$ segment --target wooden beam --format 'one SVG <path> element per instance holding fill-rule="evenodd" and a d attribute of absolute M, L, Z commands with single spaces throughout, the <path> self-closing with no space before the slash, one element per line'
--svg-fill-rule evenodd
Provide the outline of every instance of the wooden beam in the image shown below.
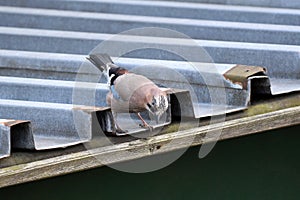
<path fill-rule="evenodd" d="M 140 158 L 156 154 L 164 153 L 180 149 L 203 144 L 209 142 L 228 139 L 241 136 L 244 136 L 269 130 L 300 124 L 300 106 L 285 109 L 243 118 L 226 121 L 223 123 L 219 123 L 186 130 L 182 131 L 169 133 L 152 137 L 145 139 L 140 139 L 102 147 L 98 147 L 88 150 L 83 149 L 77 152 L 69 153 L 45 159 L 30 162 L 23 164 L 14 165 L 0 168 L 0 187 L 2 187 L 41 179 L 56 176 L 106 165 Z M 214 135 L 214 131 L 223 131 L 220 138 Z M 208 132 L 212 133 L 208 139 L 204 137 Z M 98 159 L 105 160 L 105 163 L 100 163 Z M 168 144 L 172 141 L 172 145 Z M 191 145 L 190 141 L 193 141 Z"/>

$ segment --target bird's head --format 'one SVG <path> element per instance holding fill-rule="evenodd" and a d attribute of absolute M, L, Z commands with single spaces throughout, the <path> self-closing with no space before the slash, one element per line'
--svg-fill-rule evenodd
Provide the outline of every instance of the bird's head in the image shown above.
<path fill-rule="evenodd" d="M 158 123 L 160 118 L 168 108 L 168 101 L 167 97 L 165 93 L 162 93 L 154 95 L 153 94 L 151 102 L 147 103 L 147 105 L 148 109 L 153 116 L 154 116 L 156 123 Z"/>

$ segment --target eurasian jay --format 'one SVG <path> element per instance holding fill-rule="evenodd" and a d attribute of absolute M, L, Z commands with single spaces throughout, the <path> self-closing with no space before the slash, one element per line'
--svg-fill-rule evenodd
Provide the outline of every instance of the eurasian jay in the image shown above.
<path fill-rule="evenodd" d="M 121 129 L 117 122 L 117 113 L 136 113 L 142 122 L 142 127 L 148 128 L 152 131 L 152 127 L 144 120 L 140 114 L 140 112 L 147 111 L 154 116 L 157 124 L 161 116 L 168 108 L 168 101 L 166 92 L 161 90 L 156 84 L 144 76 L 131 73 L 126 69 L 115 65 L 109 55 L 105 54 L 91 54 L 87 59 L 97 67 L 106 76 L 110 90 L 107 95 L 106 100 L 108 105 L 112 107 L 112 112 L 116 128 L 116 133 L 124 133 L 128 132 Z"/>

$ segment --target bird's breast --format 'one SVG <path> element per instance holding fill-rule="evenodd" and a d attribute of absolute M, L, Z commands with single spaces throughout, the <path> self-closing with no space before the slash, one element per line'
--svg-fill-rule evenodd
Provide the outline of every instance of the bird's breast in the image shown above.
<path fill-rule="evenodd" d="M 154 88 L 158 88 L 152 81 L 145 77 L 141 75 L 132 74 L 128 73 L 130 74 L 125 74 L 119 77 L 115 80 L 115 89 L 123 100 L 128 101 L 132 99 L 135 101 L 141 101 L 142 99 L 145 101 L 144 97 L 145 98 L 149 95 L 151 90 Z"/>
<path fill-rule="evenodd" d="M 140 112 L 146 110 L 146 104 L 150 101 L 152 96 L 151 92 L 154 90 L 160 90 L 152 81 L 145 77 L 140 75 L 132 74 L 125 74 L 120 76 L 115 80 L 114 89 L 118 94 L 120 98 L 118 99 L 114 98 L 111 92 L 108 95 L 109 106 L 110 105 L 121 112 Z"/>

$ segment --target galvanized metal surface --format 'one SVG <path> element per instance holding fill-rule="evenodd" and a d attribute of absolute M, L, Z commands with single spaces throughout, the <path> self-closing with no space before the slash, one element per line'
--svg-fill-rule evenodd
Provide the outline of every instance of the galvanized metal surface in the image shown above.
<path fill-rule="evenodd" d="M 285 93 L 299 90 L 300 86 L 298 78 L 291 79 L 291 75 L 299 75 L 293 71 L 288 71 L 288 68 L 273 67 L 270 81 L 263 72 L 260 77 L 253 77 L 247 81 L 250 75 L 255 75 L 261 71 L 255 71 L 251 74 L 251 66 L 248 70 L 247 66 L 240 66 L 239 70 L 247 70 L 244 84 L 250 84 L 249 88 L 242 86 L 233 79 L 229 80 L 222 75 L 232 69 L 237 65 L 227 64 L 211 64 L 199 63 L 189 64 L 184 62 L 123 58 L 116 59 L 116 64 L 148 77 L 157 83 L 165 87 L 186 89 L 191 87 L 192 94 L 195 104 L 196 116 L 201 117 L 214 115 L 210 109 L 211 100 L 210 92 L 220 93 L 216 90 L 222 91 L 226 87 L 226 103 L 228 106 L 225 112 L 232 112 L 245 109 L 250 102 L 252 95 L 266 95 L 271 93 L 270 88 L 270 84 L 272 85 L 271 89 L 273 94 Z M 37 70 L 35 60 L 43 61 L 39 67 L 46 66 L 44 78 L 49 77 L 52 69 L 51 65 L 61 66 L 56 72 L 60 72 L 63 74 L 68 74 L 65 79 L 69 80 L 69 77 L 73 75 L 74 80 L 82 63 L 87 68 L 86 75 L 80 74 L 81 78 L 86 81 L 94 80 L 98 80 L 99 72 L 92 67 L 89 63 L 85 63 L 85 57 L 77 55 L 51 54 L 47 60 L 45 53 L 24 52 L 23 57 L 21 52 L 17 52 L 1 51 L 7 56 L 3 56 L 0 60 L 3 66 L 9 66 L 10 60 L 27 66 L 32 65 L 33 72 Z M 71 82 L 12 78 L 2 77 L 2 86 L 4 89 L 10 85 L 17 90 L 21 90 L 25 89 L 32 92 L 20 95 L 18 98 L 32 100 L 29 96 L 32 95 L 46 93 L 43 95 L 31 98 L 40 101 L 45 101 L 63 103 L 72 103 L 72 88 L 76 84 Z M 107 91 L 106 85 L 102 84 L 95 85 L 91 83 L 84 86 L 85 93 L 92 93 L 97 88 L 96 96 L 97 102 L 93 99 L 84 98 L 83 94 L 82 105 L 90 105 L 105 106 L 105 95 Z M 11 92 L 5 92 L 3 98 L 10 98 Z M 222 80 L 222 84 L 218 83 L 217 79 Z M 66 61 L 73 58 L 70 64 Z M 206 81 L 212 79 L 217 81 L 212 82 Z M 250 85 L 254 80 L 256 85 Z M 159 71 L 161 76 L 157 77 Z M 277 76 L 283 77 L 279 80 Z M 179 80 L 173 78 L 178 76 Z M 39 59 L 34 59 L 35 55 Z M 283 74 L 281 70 L 286 70 Z M 90 94 L 85 96 L 94 96 Z M 58 95 L 62 93 L 66 95 Z"/>
<path fill-rule="evenodd" d="M 300 79 L 287 79 L 275 78 L 271 78 L 270 80 L 272 85 L 271 90 L 273 95 L 275 95 L 292 92 L 295 91 L 299 91 L 300 85 Z"/>
<path fill-rule="evenodd" d="M 0 159 L 6 157 L 10 156 L 11 146 L 10 135 L 10 127 L 8 127 L 0 123 Z"/>
<path fill-rule="evenodd" d="M 83 64 L 91 70 L 92 65 L 85 59 L 86 55 L 66 54 L 57 53 L 5 50 L 0 50 L 1 55 L 0 60 L 0 74 L 3 76 L 11 76 L 28 77 L 48 79 L 71 80 L 75 80 L 78 71 Z M 215 49 L 221 55 L 219 59 L 216 54 L 209 54 L 213 56 L 213 60 L 216 58 L 221 61 L 218 63 L 226 63 L 225 61 L 229 60 L 229 54 L 240 51 L 241 52 L 234 57 L 232 57 L 232 61 L 226 62 L 234 64 L 221 64 L 215 63 L 214 66 L 224 72 L 235 65 L 233 61 L 238 61 L 235 63 L 254 63 L 250 65 L 265 67 L 270 78 L 283 79 L 293 79 L 295 80 L 300 78 L 299 59 L 297 59 L 298 52 L 300 48 L 291 46 L 271 46 L 265 45 L 266 48 L 255 50 L 255 45 L 253 44 L 246 44 L 240 43 L 240 45 L 249 46 L 243 50 L 235 45 L 233 49 L 230 48 L 222 50 L 221 45 Z M 132 58 L 116 57 L 114 60 L 118 65 L 129 68 L 133 68 L 147 66 L 152 66 L 156 65 L 165 66 L 170 68 L 174 66 L 175 69 L 186 68 L 191 68 L 190 64 L 183 62 L 167 60 L 160 60 Z M 87 72 L 86 76 L 90 76 L 94 73 L 98 73 L 96 69 L 93 71 Z M 284 52 L 288 47 L 292 47 L 289 53 Z M 263 59 L 261 55 L 271 59 Z M 289 59 L 289 63 L 285 61 Z M 81 73 L 81 77 L 85 76 Z M 256 46 L 258 48 L 263 46 Z M 146 53 L 144 57 L 148 56 Z"/>
<path fill-rule="evenodd" d="M 106 102 L 106 94 L 109 92 L 107 84 L 101 84 L 82 82 L 77 82 L 52 80 L 9 77 L 0 77 L 0 90 L 1 98 L 7 101 L 14 100 L 30 102 L 33 104 L 36 102 L 41 105 L 40 110 L 47 109 L 52 109 L 55 113 L 55 109 L 60 107 L 62 109 L 66 104 L 66 114 L 71 114 L 71 115 L 67 115 L 67 119 L 61 120 L 57 118 L 57 120 L 63 121 L 67 124 L 78 123 L 76 119 L 76 115 L 79 110 L 85 111 L 88 106 L 92 106 L 95 111 L 103 111 L 103 113 L 97 113 L 97 119 L 94 123 L 101 122 L 103 126 L 101 128 L 103 132 L 111 132 L 115 129 L 113 126 L 110 111 L 107 107 Z M 128 134 L 132 134 L 145 131 L 145 129 L 139 127 L 137 117 L 122 114 L 118 116 L 121 127 L 123 125 L 125 129 L 129 131 Z M 74 136 L 70 136 L 70 132 L 75 134 L 76 133 L 73 129 L 69 130 L 64 130 L 63 127 L 59 127 L 61 137 L 72 140 Z M 169 109 L 163 123 L 154 127 L 158 128 L 171 123 L 171 109 Z M 57 117 L 49 115 L 43 124 L 42 121 L 44 120 L 38 121 L 39 116 L 35 116 L 36 123 L 41 123 L 41 126 L 45 126 L 45 123 L 49 123 L 45 129 L 52 125 L 51 117 Z M 90 132 L 88 129 L 83 131 L 88 135 L 82 135 L 83 138 L 89 138 Z M 53 137 L 48 132 L 37 130 L 46 136 Z M 76 105 L 81 105 L 79 109 L 72 109 L 72 106 L 77 107 Z M 28 115 L 28 119 L 32 119 L 34 113 Z M 46 108 L 49 102 L 54 104 L 50 104 L 51 108 Z M 150 120 L 149 116 L 145 116 L 145 120 Z M 185 99 L 190 103 L 192 99 Z M 177 92 L 168 93 L 177 95 Z M 33 108 L 28 109 L 31 113 Z M 74 115 L 72 116 L 72 112 L 77 112 Z M 18 108 L 14 108 L 16 113 Z M 73 117 L 76 121 L 72 122 Z M 85 124 L 85 120 L 81 123 Z M 100 77 L 97 74 L 97 79 Z M 100 132 L 100 127 L 97 128 Z"/>
<path fill-rule="evenodd" d="M 90 70 L 79 72 L 80 79 L 76 79 L 77 73 L 85 59 L 85 55 L 101 42 L 110 40 L 110 48 L 104 50 L 109 54 L 118 58 L 122 47 L 130 46 L 145 49 L 126 54 L 126 58 L 117 59 L 116 63 L 137 73 L 146 75 L 162 86 L 175 88 L 188 89 L 191 93 L 189 98 L 195 100 L 192 107 L 189 100 L 180 114 L 184 116 L 201 117 L 246 109 L 253 96 L 257 96 L 299 91 L 300 85 L 299 48 L 299 27 L 290 25 L 299 25 L 299 10 L 257 8 L 217 5 L 206 5 L 183 3 L 138 1 L 86 1 L 78 0 L 70 1 L 64 0 L 44 1 L 30 0 L 25 2 L 17 0 L 8 1 L 2 0 L 0 5 L 24 6 L 28 8 L 0 7 L 1 22 L 0 33 L 0 75 L 78 81 L 74 82 L 1 77 L 1 96 L 7 100 L 0 100 L 0 117 L 32 120 L 34 144 L 28 143 L 27 147 L 39 149 L 61 147 L 89 141 L 95 128 L 92 124 L 97 123 L 96 128 L 99 132 L 99 120 L 96 116 L 102 116 L 102 128 L 106 131 L 113 129 L 108 108 L 76 108 L 77 120 L 73 118 L 74 88 L 77 103 L 81 105 L 91 105 L 104 106 L 106 89 L 104 84 L 82 83 L 86 81 L 92 82 L 98 79 L 99 74 L 87 62 L 83 65 Z M 192 43 L 186 39 L 179 39 L 172 36 L 156 33 L 150 36 L 162 36 L 160 37 L 147 37 L 148 32 L 140 32 L 139 36 L 122 36 L 111 38 L 115 35 L 106 33 L 117 33 L 132 27 L 154 26 L 175 29 L 200 40 L 196 40 Z M 237 64 L 266 67 L 267 73 L 254 73 L 243 77 L 242 81 L 235 76 L 226 76 L 222 76 Z M 182 58 L 163 50 L 153 50 L 157 48 L 168 49 L 179 54 L 183 52 L 189 55 L 196 66 L 196 71 L 189 63 L 181 62 Z M 203 48 L 212 59 L 199 58 L 199 48 Z M 224 98 L 211 99 L 212 96 L 220 95 L 225 89 Z M 228 64 L 204 64 L 199 62 L 230 63 Z M 173 77 L 180 74 L 187 82 Z M 100 8 L 111 14 L 97 13 Z M 176 108 L 168 111 L 176 116 Z M 78 125 L 79 133 L 84 132 L 83 137 L 78 137 Z M 128 115 L 122 118 L 128 124 Z M 93 93 L 93 98 L 85 98 Z M 98 115 L 90 114 L 97 111 Z M 186 94 L 181 93 L 183 99 Z"/>
<path fill-rule="evenodd" d="M 67 54 L 47 53 L 22 51 L 0 50 L 1 55 L 0 60 L 0 74 L 7 76 L 15 76 L 39 78 L 69 80 L 75 81 L 78 71 L 83 63 L 87 68 L 92 69 L 92 65 L 88 62 L 84 60 L 86 56 L 82 55 Z M 297 66 L 291 67 L 291 62 L 287 63 L 282 63 L 282 65 L 276 65 L 272 66 L 260 65 L 267 68 L 267 74 L 270 78 L 273 94 L 278 94 L 298 90 L 299 86 L 299 82 L 300 70 Z M 161 66 L 168 67 L 169 69 L 173 68 L 183 74 L 186 74 L 186 77 L 190 82 L 197 83 L 198 78 L 190 75 L 196 69 L 191 69 L 191 65 L 187 63 L 175 61 L 158 60 L 123 58 L 113 58 L 118 65 L 131 69 L 135 69 L 152 66 Z M 235 65 L 231 64 L 214 64 L 214 67 L 222 73 L 224 73 Z M 96 68 L 95 71 L 86 72 L 86 79 L 84 73 L 79 76 L 86 81 L 89 81 L 91 76 L 97 72 Z M 202 71 L 205 71 L 209 66 L 202 65 Z M 252 57 L 259 59 L 258 55 L 257 57 Z"/>
<path fill-rule="evenodd" d="M 13 148 L 23 148 L 29 145 L 33 142 L 33 138 L 30 121 L 18 120 L 0 119 L 0 159 L 6 157 L 10 156 L 12 147 Z"/>
<path fill-rule="evenodd" d="M 25 1 L 21 0 L 1 0 L 0 5 L 5 6 L 13 6 L 35 8 L 41 8 L 65 10 L 82 11 L 105 13 L 127 14 L 134 15 L 140 15 L 141 13 L 145 16 L 176 17 L 180 18 L 203 19 L 209 20 L 230 21 L 241 22 L 264 23 L 275 24 L 300 25 L 300 12 L 295 9 L 267 8 L 243 6 L 221 5 L 196 3 L 178 2 L 156 1 L 147 1 L 127 0 L 123 1 L 113 0 L 92 0 L 88 1 L 82 0 L 29 0 Z"/>
<path fill-rule="evenodd" d="M 0 94 L 2 99 L 10 99 L 28 101 L 47 102 L 54 103 L 71 104 L 75 104 L 75 102 L 80 105 L 91 106 L 106 107 L 106 94 L 109 92 L 107 84 L 101 84 L 81 82 L 79 83 L 68 81 L 51 80 L 43 79 L 37 79 L 14 77 L 8 77 L 0 76 Z M 75 91 L 77 95 L 76 97 L 72 97 L 75 95 Z"/>
<path fill-rule="evenodd" d="M 278 0 L 271 0 L 273 1 L 267 0 L 254 0 L 250 1 L 238 0 L 188 0 L 189 2 L 206 3 L 210 3 L 228 5 L 239 5 L 256 6 L 269 7 L 288 8 L 299 9 L 300 7 L 300 2 L 292 0 L 284 0 L 286 1 Z M 182 1 L 180 0 L 173 0 L 176 1 Z"/>
<path fill-rule="evenodd" d="M 23 120 L 30 120 L 32 124 L 33 142 L 24 143 L 24 148 L 33 149 L 47 149 L 60 147 L 64 147 L 89 141 L 92 136 L 92 129 L 93 125 L 92 122 L 95 117 L 92 113 L 105 112 L 107 111 L 105 109 L 95 108 L 91 110 L 88 110 L 84 107 L 74 108 L 74 105 L 66 104 L 56 104 L 52 103 L 38 102 L 15 100 L 10 100 L 0 99 L 0 117 L 2 118 L 9 119 L 14 117 Z M 23 141 L 17 141 L 21 143 Z"/>
<path fill-rule="evenodd" d="M 174 72 L 174 68 L 171 70 L 167 68 L 156 67 L 132 69 L 140 74 L 146 75 L 160 85 L 170 88 L 170 87 L 184 89 L 189 89 L 192 99 L 189 98 L 185 100 L 192 102 L 187 104 L 194 106 L 194 111 L 191 113 L 187 106 L 183 106 L 185 110 L 181 112 L 181 115 L 188 117 L 195 117 L 197 118 L 222 114 L 229 113 L 245 109 L 250 100 L 250 88 L 242 88 L 239 84 L 233 83 L 233 80 L 228 80 L 223 77 L 223 74 L 208 72 L 210 65 L 206 67 L 207 71 L 198 72 L 191 69 L 179 69 L 178 72 Z M 0 79 L 0 93 L 2 99 L 8 99 L 32 101 L 57 103 L 72 104 L 78 104 L 88 106 L 106 106 L 106 96 L 108 89 L 106 84 L 99 84 L 93 83 L 50 80 L 12 77 L 2 77 Z M 219 97 L 218 101 L 212 102 L 211 97 L 212 94 L 224 95 Z M 158 72 L 159 72 L 167 76 L 156 77 Z M 207 78 L 216 80 L 212 82 L 207 82 Z M 193 73 L 199 73 L 194 77 Z M 220 85 L 219 86 L 221 80 L 224 85 Z M 226 95 L 224 86 L 226 87 Z M 179 72 L 180 77 L 177 76 Z M 173 80 L 175 76 L 177 79 Z"/>
<path fill-rule="evenodd" d="M 240 64 L 267 67 L 269 76 L 280 78 L 286 77 L 287 72 L 291 79 L 295 78 L 299 79 L 299 65 L 300 61 L 299 56 L 300 47 L 291 45 L 280 45 L 268 44 L 246 43 L 218 41 L 196 40 L 192 45 L 190 40 L 183 39 L 137 36 L 119 36 L 115 38 L 110 34 L 103 34 L 76 32 L 56 31 L 50 30 L 30 29 L 18 28 L 0 27 L 0 47 L 3 49 L 50 52 L 80 54 L 86 55 L 101 42 L 105 40 L 109 40 L 110 47 L 106 51 L 112 56 L 119 56 L 115 52 L 121 52 L 124 47 L 129 46 L 133 48 L 142 48 L 145 50 L 135 51 L 125 55 L 126 57 L 156 59 L 163 60 L 183 60 L 177 55 L 171 54 L 163 50 L 157 50 L 157 48 L 162 49 L 170 49 L 179 54 L 186 54 L 195 59 L 190 61 L 198 61 L 207 62 L 207 58 L 199 57 L 199 49 L 203 48 L 208 54 L 213 59 L 208 62 Z"/>
<path fill-rule="evenodd" d="M 152 17 L 131 15 L 125 15 L 101 13 L 94 13 L 71 11 L 65 11 L 29 8 L 7 7 L 0 7 L 0 15 L 1 19 L 0 24 L 2 26 L 34 28 L 55 30 L 76 31 L 110 33 L 114 34 L 135 28 L 150 27 L 161 27 L 175 30 L 185 34 L 195 39 L 219 40 L 243 42 L 270 43 L 296 45 L 300 45 L 300 28 L 296 26 L 246 23 L 236 22 L 214 21 L 173 18 Z M 156 36 L 165 37 L 166 36 L 156 33 Z M 80 25 L 84 24 L 84 28 Z"/>

